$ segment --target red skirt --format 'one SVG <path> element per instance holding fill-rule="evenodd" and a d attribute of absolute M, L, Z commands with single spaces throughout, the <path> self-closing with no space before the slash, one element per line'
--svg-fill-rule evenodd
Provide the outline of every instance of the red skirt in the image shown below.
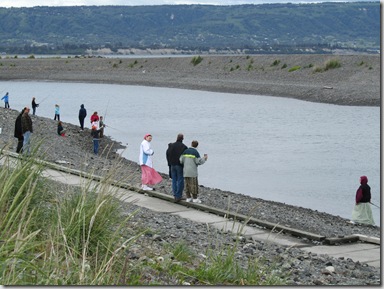
<path fill-rule="evenodd" d="M 142 175 L 142 184 L 149 185 L 154 185 L 159 183 L 162 181 L 162 177 L 161 176 L 157 171 L 150 167 L 145 165 L 141 165 Z"/>

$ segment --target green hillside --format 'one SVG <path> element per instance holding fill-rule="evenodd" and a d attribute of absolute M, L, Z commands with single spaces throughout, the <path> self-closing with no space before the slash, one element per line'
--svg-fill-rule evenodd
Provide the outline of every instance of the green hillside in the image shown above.
<path fill-rule="evenodd" d="M 377 51 L 380 47 L 380 2 L 370 2 L 299 4 L 271 4 L 224 6 L 196 5 L 130 6 L 86 6 L 15 8 L 0 8 L 0 35 L 1 39 L 0 50 L 9 53 L 45 53 L 80 52 L 90 49 L 106 47 L 116 51 L 120 48 L 167 48 L 199 51 L 237 49 L 251 53 L 270 52 L 289 53 L 298 50 L 306 51 L 345 48 L 361 51 Z"/>

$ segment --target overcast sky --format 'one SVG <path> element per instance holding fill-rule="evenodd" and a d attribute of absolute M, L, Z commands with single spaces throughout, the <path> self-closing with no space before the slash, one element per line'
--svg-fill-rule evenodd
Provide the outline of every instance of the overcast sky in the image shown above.
<path fill-rule="evenodd" d="M 87 6 L 96 5 L 127 5 L 131 6 L 146 5 L 166 5 L 189 4 L 223 5 L 257 4 L 270 3 L 288 3 L 286 2 L 294 3 L 317 2 L 325 2 L 325 0 L 270 0 L 264 1 L 266 0 L 0 0 L 0 7 L 22 7 L 45 6 L 79 6 L 83 5 Z M 350 2 L 349 0 L 339 1 L 340 2 Z M 339 0 L 333 0 L 333 2 L 337 2 Z"/>

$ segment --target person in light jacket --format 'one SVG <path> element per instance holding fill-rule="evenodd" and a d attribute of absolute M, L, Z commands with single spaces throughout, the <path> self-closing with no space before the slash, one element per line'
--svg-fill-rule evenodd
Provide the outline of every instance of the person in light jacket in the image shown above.
<path fill-rule="evenodd" d="M 152 155 L 155 153 L 151 147 L 150 143 L 152 140 L 152 134 L 146 134 L 140 146 L 139 163 L 141 167 L 142 173 L 142 190 L 147 190 L 149 191 L 154 189 L 147 185 L 152 185 L 160 183 L 163 180 L 159 173 L 155 170 L 153 168 Z"/>
<path fill-rule="evenodd" d="M 183 172 L 185 183 L 185 190 L 187 198 L 187 202 L 201 203 L 201 201 L 198 197 L 198 166 L 204 164 L 209 156 L 205 153 L 203 158 L 201 158 L 199 152 L 197 151 L 198 141 L 194 140 L 191 145 L 191 147 L 184 151 L 180 158 L 180 162 L 183 166 Z"/>

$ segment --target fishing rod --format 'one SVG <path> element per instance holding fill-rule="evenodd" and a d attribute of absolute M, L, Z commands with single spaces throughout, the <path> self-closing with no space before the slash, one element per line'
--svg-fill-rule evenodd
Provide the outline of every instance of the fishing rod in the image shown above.
<path fill-rule="evenodd" d="M 46 97 L 38 103 L 39 105 L 48 98 L 48 96 Z"/>
<path fill-rule="evenodd" d="M 380 209 L 380 207 L 371 202 L 369 203 L 376 207 Z"/>
<path fill-rule="evenodd" d="M 113 129 L 122 133 L 127 133 L 123 131 L 115 128 L 108 125 L 104 125 L 107 127 Z"/>

